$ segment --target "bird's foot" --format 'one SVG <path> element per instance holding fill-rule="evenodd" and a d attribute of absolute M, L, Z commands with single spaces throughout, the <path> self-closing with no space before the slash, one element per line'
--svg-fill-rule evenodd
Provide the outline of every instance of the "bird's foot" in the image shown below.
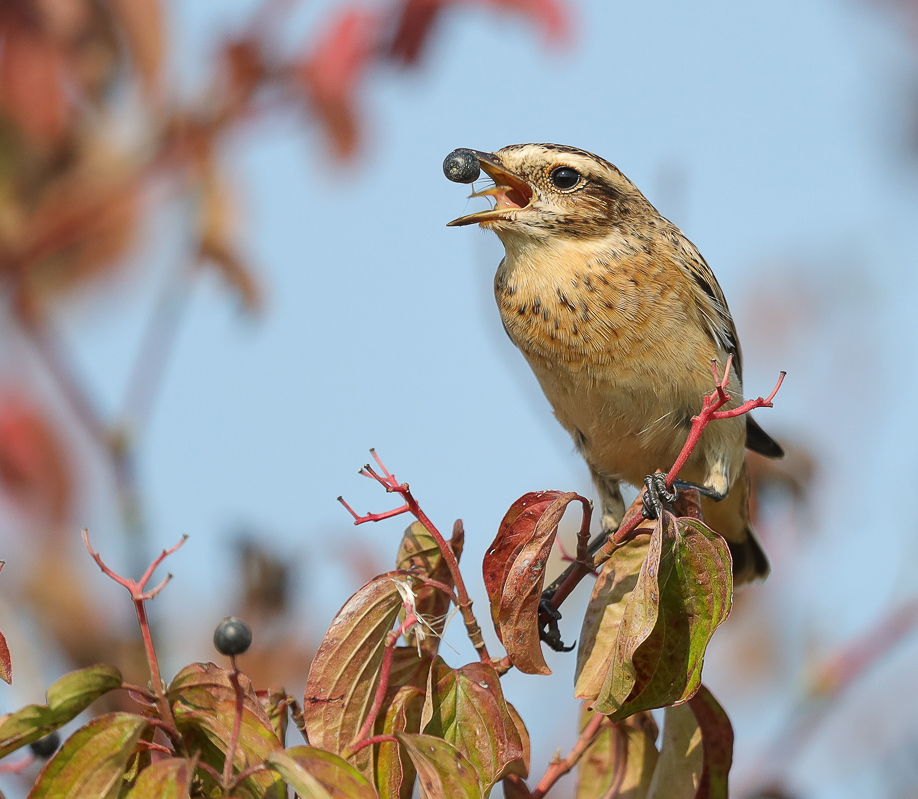
<path fill-rule="evenodd" d="M 678 491 L 675 485 L 671 491 L 667 485 L 667 474 L 658 472 L 646 476 L 644 480 L 645 490 L 642 494 L 643 516 L 647 519 L 659 519 L 664 509 L 671 505 L 678 497 Z"/>
<path fill-rule="evenodd" d="M 542 593 L 539 605 L 539 634 L 540 640 L 547 644 L 553 651 L 564 652 L 572 651 L 576 645 L 566 646 L 562 641 L 558 622 L 562 617 L 561 612 L 550 604 L 554 592 L 549 589 Z"/>

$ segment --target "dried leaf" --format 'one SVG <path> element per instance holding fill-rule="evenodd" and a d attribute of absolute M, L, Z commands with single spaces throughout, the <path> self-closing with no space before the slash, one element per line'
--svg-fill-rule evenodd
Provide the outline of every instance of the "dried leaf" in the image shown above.
<path fill-rule="evenodd" d="M 148 726 L 147 720 L 140 716 L 127 713 L 111 713 L 96 718 L 74 733 L 41 771 L 27 799 L 84 799 L 90 797 L 105 799 L 118 796 L 125 769 L 138 741 Z"/>
<path fill-rule="evenodd" d="M 125 797 L 125 799 L 190 799 L 191 786 L 197 760 L 181 758 L 166 758 L 144 768 Z"/>
<path fill-rule="evenodd" d="M 467 758 L 449 743 L 435 736 L 398 733 L 394 735 L 405 748 L 417 771 L 421 799 L 481 799 L 482 793 L 474 768 Z"/>
<path fill-rule="evenodd" d="M 266 714 L 279 741 L 285 742 L 289 716 L 288 711 L 289 701 L 293 701 L 282 687 L 273 686 L 264 692 L 260 691 L 256 694 Z"/>
<path fill-rule="evenodd" d="M 558 525 L 568 505 L 578 497 L 576 493 L 543 492 L 524 496 L 511 507 L 500 527 L 497 538 L 485 555 L 484 570 L 495 626 L 513 665 L 525 674 L 551 674 L 543 656 L 539 634 L 538 612 L 544 581 L 544 571 L 557 531 Z"/>
<path fill-rule="evenodd" d="M 608 649 L 609 669 L 592 707 L 616 721 L 641 710 L 671 705 L 689 699 L 699 687 L 704 653 L 714 631 L 727 617 L 732 600 L 732 577 L 729 550 L 722 538 L 695 519 L 683 518 L 656 525 L 634 589 L 627 598 L 613 647 Z M 593 657 L 600 656 L 595 645 Z"/>
<path fill-rule="evenodd" d="M 703 748 L 703 769 L 695 799 L 728 799 L 728 777 L 732 762 L 734 736 L 732 726 L 725 711 L 706 687 L 703 684 L 688 703 L 694 715 L 701 732 Z"/>
<path fill-rule="evenodd" d="M 450 588 L 454 587 L 452 575 L 436 541 L 423 525 L 416 521 L 406 529 L 396 558 L 396 567 L 439 582 Z M 425 585 L 416 590 L 416 611 L 429 625 L 420 643 L 422 652 L 431 656 L 436 656 L 451 601 L 450 597 L 438 588 Z M 461 556 L 464 540 L 464 532 L 460 521 L 456 523 L 452 537 L 448 543 L 457 559 Z M 411 630 L 405 636 L 406 646 L 414 646 L 417 642 L 416 630 Z"/>
<path fill-rule="evenodd" d="M 386 638 L 402 606 L 402 601 L 395 582 L 409 585 L 414 590 L 418 587 L 412 575 L 401 571 L 393 571 L 380 576 L 368 583 L 350 598 L 334 619 L 313 660 L 305 687 L 303 713 L 308 740 L 315 746 L 340 755 L 351 742 L 367 716 L 377 684 Z M 370 775 L 371 759 L 367 748 L 355 754 L 354 761 L 360 771 Z"/>
<path fill-rule="evenodd" d="M 595 799 L 595 797 L 614 796 L 618 799 L 646 799 L 658 758 L 658 753 L 655 745 L 656 731 L 651 719 L 647 725 L 640 714 L 620 723 L 604 727 L 588 747 L 578 764 L 577 799 Z M 595 714 L 584 705 L 580 726 L 582 730 Z"/>
<path fill-rule="evenodd" d="M 8 684 L 12 684 L 12 667 L 11 656 L 5 636 L 0 632 L 0 678 Z"/>
<path fill-rule="evenodd" d="M 29 705 L 5 717 L 0 723 L 0 757 L 37 740 L 62 726 L 75 717 L 99 697 L 119 687 L 122 682 L 121 674 L 113 666 L 99 665 L 68 673 L 52 684 L 47 693 L 47 705 Z"/>
<path fill-rule="evenodd" d="M 307 746 L 297 746 L 286 750 L 286 754 L 315 779 L 331 799 L 377 799 L 377 795 L 370 782 L 352 765 L 338 756 L 323 750 Z"/>
<path fill-rule="evenodd" d="M 436 736 L 451 744 L 469 760 L 480 780 L 485 793 L 506 774 L 513 764 L 519 764 L 524 755 L 522 743 L 514 720 L 505 701 L 497 673 L 491 666 L 478 662 L 468 664 L 458 669 L 452 669 L 440 661 L 431 668 L 430 690 L 426 698 L 422 721 L 425 734 Z"/>
<path fill-rule="evenodd" d="M 664 719 L 664 726 L 659 758 L 646 799 L 695 799 L 703 768 L 703 758 L 701 733 L 691 709 L 687 704 L 666 708 Z"/>

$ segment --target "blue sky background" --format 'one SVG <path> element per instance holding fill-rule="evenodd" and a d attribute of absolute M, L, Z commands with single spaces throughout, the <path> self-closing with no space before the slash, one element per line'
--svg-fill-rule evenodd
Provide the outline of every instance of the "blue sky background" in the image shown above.
<path fill-rule="evenodd" d="M 469 207 L 466 188 L 445 181 L 439 164 L 457 146 L 492 150 L 513 142 L 552 141 L 583 147 L 612 160 L 699 246 L 723 285 L 743 341 L 747 394 L 768 393 L 779 370 L 790 373 L 775 408 L 756 415 L 770 433 L 805 446 L 821 461 L 814 495 L 806 512 L 777 511 L 764 533 L 774 562 L 774 576 L 738 612 L 719 635 L 706 677 L 736 722 L 738 782 L 780 731 L 813 663 L 914 592 L 917 555 L 911 506 L 916 381 L 914 272 L 918 259 L 918 174 L 914 141 L 916 50 L 902 19 L 855 0 L 769 3 L 583 0 L 575 5 L 575 37 L 570 47 L 549 51 L 529 23 L 479 7 L 449 13 L 419 72 L 383 71 L 364 88 L 368 144 L 357 164 L 343 166 L 329 158 L 320 132 L 275 119 L 238 138 L 222 156 L 239 192 L 239 237 L 268 289 L 268 311 L 256 322 L 237 314 L 216 276 L 199 280 L 142 447 L 140 465 L 154 544 L 166 546 L 187 532 L 192 540 L 170 566 L 177 579 L 155 605 L 166 633 L 183 644 L 167 656 L 174 670 L 190 659 L 211 659 L 210 629 L 228 610 L 234 559 L 226 543 L 241 525 L 265 531 L 272 548 L 302 564 L 297 606 L 305 628 L 325 625 L 359 582 L 341 562 L 342 545 L 377 552 L 383 569 L 392 561 L 404 519 L 354 529 L 334 497 L 342 493 L 359 511 L 391 508 L 393 499 L 355 473 L 373 445 L 444 530 L 459 516 L 465 521 L 467 574 L 485 614 L 478 563 L 508 505 L 525 491 L 552 488 L 592 493 L 587 474 L 523 360 L 503 333 L 490 291 L 502 247 L 491 234 L 444 226 Z M 804 797 L 905 796 L 899 776 L 918 735 L 914 719 L 895 710 L 914 701 L 915 641 L 901 647 L 836 709 L 792 768 L 790 779 Z M 105 306 L 89 294 L 61 320 L 105 406 L 117 408 L 156 284 L 182 264 L 184 208 L 177 202 L 151 221 L 139 284 Z M 171 8 L 176 82 L 192 97 L 212 47 L 246 20 L 252 3 L 236 0 L 174 1 Z M 129 558 L 104 500 L 112 487 L 87 454 L 85 522 L 116 564 Z M 525 717 L 570 693 L 572 656 L 551 656 L 554 678 L 509 678 L 507 689 Z M 574 741 L 575 702 L 559 700 L 548 726 L 534 723 L 537 764 Z M 750 691 L 736 673 L 751 667 L 741 648 L 767 622 L 771 670 Z M 288 46 L 304 46 L 335 2 L 312 2 L 299 15 Z M 464 659 L 472 652 L 452 635 Z"/>

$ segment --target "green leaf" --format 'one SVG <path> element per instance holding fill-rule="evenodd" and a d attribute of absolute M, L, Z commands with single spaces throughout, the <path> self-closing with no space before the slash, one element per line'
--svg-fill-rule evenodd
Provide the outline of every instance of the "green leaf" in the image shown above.
<path fill-rule="evenodd" d="M 297 746 L 286 750 L 285 755 L 295 762 L 297 766 L 309 774 L 331 799 L 377 799 L 377 795 L 370 782 L 355 768 L 345 760 L 327 751 L 307 746 Z M 269 762 L 279 762 L 280 755 L 271 755 Z"/>
<path fill-rule="evenodd" d="M 578 764 L 577 799 L 595 799 L 595 797 L 614 796 L 618 799 L 646 799 L 658 758 L 655 742 L 657 734 L 656 726 L 649 714 L 641 713 L 617 724 L 604 727 L 585 751 Z M 582 730 L 595 714 L 584 706 L 580 725 Z"/>
<path fill-rule="evenodd" d="M 486 795 L 497 781 L 507 774 L 511 764 L 519 764 L 524 755 L 523 745 L 514 720 L 505 701 L 497 673 L 491 666 L 478 662 L 468 664 L 459 669 L 452 669 L 440 661 L 431 668 L 431 687 L 426 699 L 422 721 L 425 733 L 439 737 L 451 744 L 470 761 Z"/>
<path fill-rule="evenodd" d="M 311 665 L 304 692 L 303 715 L 308 739 L 314 746 L 338 754 L 342 753 L 351 742 L 366 718 L 377 686 L 386 639 L 403 604 L 395 583 L 408 584 L 413 591 L 419 587 L 416 579 L 405 571 L 393 571 L 377 577 L 353 595 L 335 617 L 320 646 Z M 357 752 L 353 759 L 359 770 L 368 775 L 373 774 L 370 748 Z"/>
<path fill-rule="evenodd" d="M 624 599 L 625 607 L 609 655 L 609 669 L 592 707 L 616 720 L 620 720 L 640 710 L 667 706 L 685 701 L 693 695 L 700 685 L 704 653 L 714 631 L 728 616 L 732 600 L 732 577 L 729 551 L 723 539 L 697 520 L 688 517 L 656 524 L 633 591 Z M 593 658 L 598 656 L 594 645 Z"/>
<path fill-rule="evenodd" d="M 96 718 L 74 733 L 42 770 L 27 799 L 82 799 L 106 799 L 117 796 L 122 785 L 125 769 L 138 741 L 149 725 L 143 717 L 127 713 L 111 713 Z"/>
<path fill-rule="evenodd" d="M 196 759 L 168 758 L 156 762 L 143 769 L 124 799 L 190 799 L 191 784 L 196 766 Z"/>
<path fill-rule="evenodd" d="M 385 742 L 379 744 L 376 756 L 376 784 L 379 791 L 380 799 L 411 799 L 416 778 L 416 772 L 410 759 L 402 747 L 394 743 Z M 424 701 L 425 692 L 414 685 L 401 686 L 387 705 L 379 734 L 393 735 L 397 732 L 417 733 L 420 731 L 421 713 Z"/>
<path fill-rule="evenodd" d="M 725 711 L 706 687 L 703 684 L 688 703 L 702 734 L 703 754 L 703 768 L 699 786 L 695 799 L 727 799 L 729 794 L 728 789 L 728 776 L 732 764 L 733 744 L 734 739 L 732 726 Z"/>
<path fill-rule="evenodd" d="M 55 682 L 47 691 L 47 705 L 29 705 L 5 717 L 0 723 L 0 758 L 41 738 L 70 721 L 98 698 L 122 685 L 121 673 L 112 666 L 97 665 L 66 674 Z"/>
<path fill-rule="evenodd" d="M 272 753 L 265 762 L 282 776 L 288 785 L 295 790 L 301 799 L 331 799 L 330 795 L 316 778 L 312 775 L 286 752 L 282 751 Z"/>
<path fill-rule="evenodd" d="M 648 799 L 695 799 L 703 768 L 703 757 L 701 733 L 691 709 L 687 704 L 666 708 L 664 719 L 664 728 L 659 758 L 647 795 Z"/>
<path fill-rule="evenodd" d="M 396 737 L 405 748 L 417 771 L 421 799 L 481 799 L 482 794 L 478 779 L 473 766 L 454 746 L 439 738 L 428 735 L 414 735 L 396 732 Z"/>

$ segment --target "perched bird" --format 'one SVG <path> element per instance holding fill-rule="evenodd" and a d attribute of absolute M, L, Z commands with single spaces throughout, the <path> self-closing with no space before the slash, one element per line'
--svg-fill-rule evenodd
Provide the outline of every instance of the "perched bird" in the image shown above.
<path fill-rule="evenodd" d="M 477 224 L 498 234 L 506 253 L 497 270 L 494 289 L 504 328 L 528 361 L 556 415 L 587 462 L 600 497 L 604 530 L 616 530 L 625 511 L 619 484 L 642 485 L 646 475 L 672 467 L 705 396 L 713 390 L 712 360 L 723 370 L 729 356 L 733 357 L 728 389 L 732 408 L 742 403 L 742 367 L 740 345 L 725 298 L 708 264 L 682 231 L 662 216 L 632 183 L 611 163 L 584 150 L 552 144 L 511 145 L 493 153 L 459 150 L 448 156 L 443 168 L 452 179 L 467 182 L 478 174 L 468 160 L 470 151 L 495 185 L 471 195 L 493 198 L 495 207 L 450 221 L 449 226 Z M 747 415 L 711 423 L 679 477 L 703 487 L 702 508 L 706 522 L 726 539 L 731 550 L 736 583 L 766 577 L 770 565 L 749 521 L 749 480 L 744 447 L 771 457 L 782 457 L 782 449 Z"/>

